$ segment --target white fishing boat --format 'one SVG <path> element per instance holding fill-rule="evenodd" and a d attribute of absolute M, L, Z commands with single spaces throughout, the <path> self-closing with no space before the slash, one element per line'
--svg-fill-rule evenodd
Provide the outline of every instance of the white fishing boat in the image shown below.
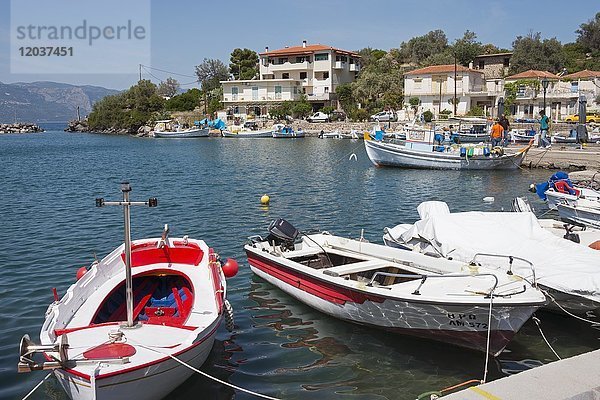
<path fill-rule="evenodd" d="M 532 279 L 531 266 L 535 267 L 535 276 L 540 287 L 544 289 L 552 301 L 547 306 L 556 311 L 562 307 L 570 312 L 583 313 L 590 311 L 600 312 L 600 252 L 555 235 L 540 226 L 534 214 L 530 212 L 470 212 L 450 213 L 446 202 L 423 202 L 417 208 L 421 219 L 414 224 L 401 224 L 394 227 L 384 229 L 384 243 L 389 246 L 402 248 L 429 255 L 467 262 L 473 261 L 491 268 L 504 269 L 508 268 L 527 279 Z"/>
<path fill-rule="evenodd" d="M 500 353 L 520 328 L 546 300 L 543 294 L 528 282 L 505 271 L 499 271 L 369 243 L 331 235 L 325 232 L 316 234 L 301 234 L 286 221 L 279 219 L 270 225 L 268 238 L 251 237 L 245 249 L 252 272 L 302 302 L 324 313 L 346 321 L 399 333 L 436 340 L 496 355 Z"/>
<path fill-rule="evenodd" d="M 496 170 L 503 169 L 515 169 L 519 168 L 532 143 L 513 154 L 504 154 L 501 149 L 491 149 L 486 145 L 454 145 L 434 144 L 435 131 L 408 131 L 405 144 L 386 142 L 382 140 L 373 140 L 370 135 L 365 135 L 365 146 L 367 154 L 374 165 L 408 168 L 431 169 L 479 170 L 490 169 Z M 384 136 L 375 134 L 375 138 Z"/>
<path fill-rule="evenodd" d="M 35 345 L 26 334 L 21 342 L 19 372 L 46 369 L 51 369 L 70 399 L 92 400 L 133 398 L 138 399 L 162 399 L 194 373 L 190 367 L 197 368 L 202 365 L 210 353 L 218 326 L 231 309 L 225 297 L 226 291 L 225 274 L 232 276 L 238 270 L 234 260 L 222 267 L 216 253 L 203 241 L 187 238 L 169 238 L 166 225 L 162 237 L 130 241 L 129 206 L 137 205 L 157 206 L 156 198 L 144 203 L 129 201 L 130 186 L 126 183 L 122 185 L 123 202 L 106 202 L 102 199 L 96 199 L 97 206 L 112 205 L 124 206 L 125 220 L 125 242 L 101 260 L 93 262 L 89 269 L 80 269 L 77 274 L 78 279 L 59 300 L 55 290 L 55 300 L 48 308 L 40 334 L 41 345 Z M 34 359 L 35 352 L 42 352 L 46 362 L 39 362 Z"/>
<path fill-rule="evenodd" d="M 273 126 L 272 137 L 275 138 L 301 138 L 305 137 L 305 132 L 301 129 L 297 130 L 299 131 L 294 131 L 292 127 L 284 124 L 276 124 Z"/>
<path fill-rule="evenodd" d="M 156 122 L 153 132 L 155 137 L 162 138 L 194 138 L 209 137 L 209 127 L 198 127 L 182 128 L 180 124 L 171 120 L 161 120 Z"/>
<path fill-rule="evenodd" d="M 587 226 L 598 229 L 600 229 L 600 208 L 591 208 L 579 205 L 558 204 L 557 207 L 558 213 L 561 219 L 562 220 L 573 224 Z"/>
<path fill-rule="evenodd" d="M 261 130 L 248 130 L 230 131 L 226 130 L 222 131 L 222 136 L 226 138 L 273 138 L 273 129 L 263 129 Z"/>

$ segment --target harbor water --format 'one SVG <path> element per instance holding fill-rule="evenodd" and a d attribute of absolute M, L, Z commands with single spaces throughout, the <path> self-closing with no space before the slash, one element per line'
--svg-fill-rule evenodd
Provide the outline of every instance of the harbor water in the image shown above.
<path fill-rule="evenodd" d="M 106 255 L 123 241 L 122 213 L 117 209 L 95 207 L 94 198 L 120 199 L 119 182 L 130 180 L 133 200 L 158 197 L 159 207 L 132 209 L 132 237 L 159 237 L 164 222 L 169 224 L 172 235 L 203 239 L 224 258 L 232 257 L 240 261 L 240 273 L 228 281 L 228 297 L 234 308 L 236 329 L 231 333 L 221 326 L 213 350 L 202 371 L 250 390 L 285 399 L 415 399 L 419 394 L 483 377 L 484 355 L 444 344 L 394 335 L 336 320 L 302 304 L 251 274 L 242 249 L 248 235 L 264 235 L 270 221 L 281 216 L 302 230 L 323 229 L 342 236 L 360 237 L 380 243 L 384 227 L 417 220 L 416 205 L 425 200 L 445 200 L 453 211 L 483 210 L 490 211 L 508 210 L 514 196 L 527 196 L 530 182 L 546 180 L 550 172 L 543 170 L 493 171 L 427 171 L 375 168 L 367 158 L 362 141 L 307 138 L 303 139 L 207 139 L 177 140 L 71 133 L 50 130 L 44 134 L 0 135 L 0 180 L 4 192 L 0 199 L 0 251 L 2 315 L 0 322 L 0 399 L 20 399 L 45 376 L 45 372 L 16 374 L 20 336 L 28 332 L 37 342 L 46 309 L 55 286 L 61 295 L 75 279 L 76 269 Z M 500 356 L 489 364 L 491 380 L 556 360 L 533 322 L 529 321 Z M 565 316 L 538 312 L 545 336 L 560 356 L 567 357 L 600 348 L 598 329 Z M 172 399 L 206 398 L 211 399 L 253 399 L 195 374 L 167 398 Z M 31 398 L 67 399 L 56 381 L 49 379 Z M 528 198 L 541 214 L 546 206 L 534 197 Z M 269 207 L 260 205 L 260 197 L 266 193 L 272 198 Z M 496 199 L 492 204 L 481 200 L 490 195 Z M 494 226 L 489 226 L 489 234 L 494 236 Z"/>

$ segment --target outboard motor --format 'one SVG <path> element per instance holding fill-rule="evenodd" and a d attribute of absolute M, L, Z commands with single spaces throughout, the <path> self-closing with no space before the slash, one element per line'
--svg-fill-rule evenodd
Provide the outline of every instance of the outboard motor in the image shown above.
<path fill-rule="evenodd" d="M 299 232 L 291 223 L 281 218 L 279 218 L 273 221 L 272 221 L 268 228 L 269 234 L 267 241 L 275 246 L 276 245 L 281 247 L 285 249 L 293 250 L 295 241 L 299 234 Z"/>
<path fill-rule="evenodd" d="M 571 241 L 576 243 L 580 243 L 580 238 L 578 234 L 577 233 L 573 233 L 573 229 L 574 227 L 567 224 L 565 224 L 564 227 L 566 231 L 565 236 L 564 234 L 563 238 Z"/>

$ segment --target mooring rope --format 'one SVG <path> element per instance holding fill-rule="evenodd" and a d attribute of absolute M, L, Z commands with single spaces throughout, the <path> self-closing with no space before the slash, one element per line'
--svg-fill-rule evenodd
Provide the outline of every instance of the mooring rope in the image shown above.
<path fill-rule="evenodd" d="M 568 311 L 562 306 L 558 303 L 554 297 L 546 291 L 542 289 L 539 289 L 547 296 L 564 312 L 568 315 L 572 317 L 587 323 L 589 323 L 593 325 L 599 325 L 600 323 L 600 322 L 596 321 L 592 321 L 578 316 Z"/>
<path fill-rule="evenodd" d="M 547 345 L 557 358 L 558 360 L 562 360 L 562 359 L 553 348 L 550 344 L 543 332 L 540 325 L 540 320 L 534 315 L 532 318 L 532 319 L 535 323 L 536 324 L 541 335 L 543 339 Z"/>
<path fill-rule="evenodd" d="M 490 303 L 488 319 L 488 327 L 487 338 L 486 351 L 485 356 L 486 354 L 484 369 L 484 374 L 483 378 L 482 383 L 486 383 L 488 371 L 489 355 L 490 342 L 491 330 L 492 308 L 493 297 L 493 293 L 490 293 Z"/>
<path fill-rule="evenodd" d="M 22 400 L 26 400 L 28 398 L 52 375 L 52 372 L 50 372 L 24 397 L 23 398 Z"/>
<path fill-rule="evenodd" d="M 177 362 L 191 370 L 207 378 L 236 390 L 241 391 L 250 395 L 262 398 L 269 400 L 280 400 L 280 399 L 259 393 L 243 388 L 222 380 L 213 376 L 194 367 L 188 364 L 182 360 L 176 357 L 171 354 L 164 352 L 158 350 L 141 344 L 139 343 L 135 343 L 140 347 L 168 356 Z M 130 341 L 131 344 L 135 342 Z"/>

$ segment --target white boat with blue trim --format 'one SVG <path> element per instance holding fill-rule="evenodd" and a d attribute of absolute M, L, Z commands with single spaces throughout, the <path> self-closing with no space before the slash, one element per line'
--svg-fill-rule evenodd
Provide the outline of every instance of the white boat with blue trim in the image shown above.
<path fill-rule="evenodd" d="M 436 136 L 441 135 L 431 130 L 413 130 L 407 131 L 407 137 L 405 143 L 394 143 L 383 140 L 383 133 L 379 134 L 376 129 L 373 135 L 365 134 L 364 138 L 365 148 L 368 156 L 374 165 L 407 168 L 455 170 L 483 170 L 518 169 L 532 145 L 532 143 L 513 154 L 505 154 L 502 148 L 492 148 L 485 144 L 455 144 L 447 145 L 443 144 L 443 138 L 435 140 Z"/>

